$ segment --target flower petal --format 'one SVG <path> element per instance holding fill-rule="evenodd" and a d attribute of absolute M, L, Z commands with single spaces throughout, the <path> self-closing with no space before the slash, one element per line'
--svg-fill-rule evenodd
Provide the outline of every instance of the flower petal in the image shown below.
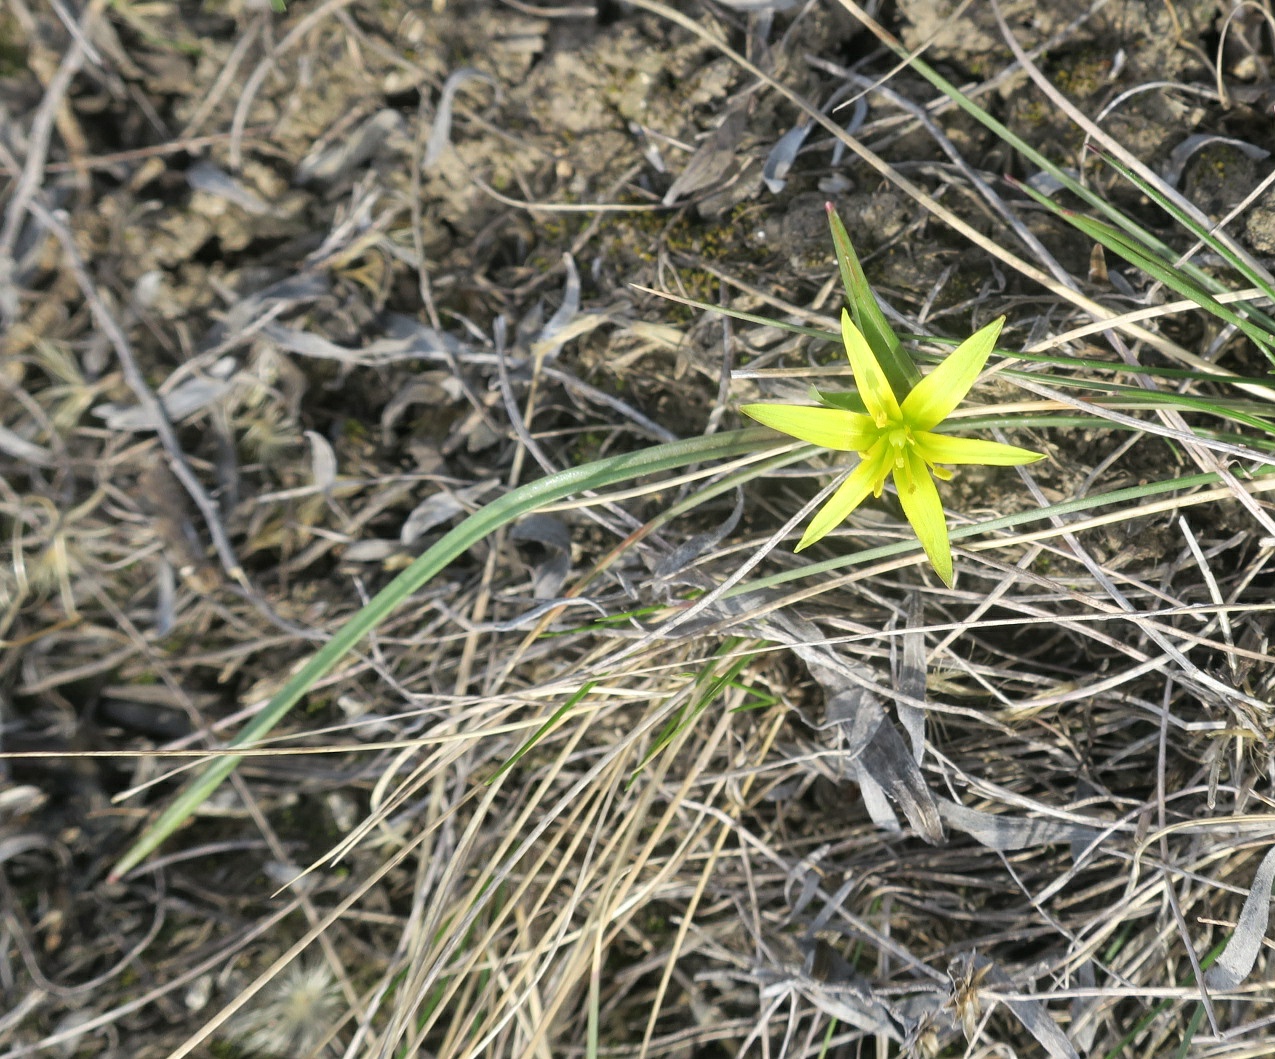
<path fill-rule="evenodd" d="M 903 466 L 894 471 L 894 480 L 903 510 L 913 528 L 937 574 L 949 588 L 953 583 L 953 565 L 947 528 L 941 503 L 936 486 L 921 456 L 910 447 L 906 452 Z"/>
<path fill-rule="evenodd" d="M 875 488 L 879 493 L 879 485 L 887 472 L 891 453 L 889 444 L 884 439 L 877 442 L 812 520 L 795 550 L 800 551 L 819 540 L 842 522 Z"/>
<path fill-rule="evenodd" d="M 980 439 L 957 437 L 929 432 L 921 432 L 913 435 L 913 444 L 917 452 L 928 462 L 954 465 L 969 464 L 996 466 L 1012 466 L 1033 463 L 1046 458 L 1045 454 L 1010 445 Z"/>
<path fill-rule="evenodd" d="M 899 422 L 902 418 L 898 401 L 885 374 L 863 335 L 854 324 L 848 312 L 843 309 L 842 318 L 843 339 L 856 384 L 869 415 L 879 429 L 889 422 Z"/>
<path fill-rule="evenodd" d="M 1000 317 L 984 327 L 962 343 L 933 371 L 918 383 L 903 403 L 903 416 L 914 431 L 928 431 L 945 419 L 965 397 L 982 369 L 1000 334 L 1005 318 Z"/>
<path fill-rule="evenodd" d="M 822 407 L 781 404 L 758 403 L 741 406 L 740 410 L 760 423 L 799 439 L 825 448 L 843 451 L 863 451 L 870 447 L 877 435 L 876 428 L 867 416 L 842 410 Z"/>

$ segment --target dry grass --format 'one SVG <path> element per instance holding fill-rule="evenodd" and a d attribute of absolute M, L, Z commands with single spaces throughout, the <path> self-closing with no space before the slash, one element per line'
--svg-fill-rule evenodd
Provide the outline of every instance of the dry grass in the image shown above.
<path fill-rule="evenodd" d="M 0 17 L 1 310 L 0 585 L 0 1059 L 24 1056 L 1006 1055 L 1265 1056 L 1271 1031 L 1270 942 L 1202 977 L 1242 918 L 1260 912 L 1272 832 L 1271 506 L 1269 502 L 1266 365 L 1249 344 L 1124 275 L 1126 290 L 1089 273 L 1092 248 L 993 175 L 1018 164 L 833 4 L 807 4 L 775 17 L 643 0 L 614 13 L 496 2 L 409 9 L 329 0 L 274 17 L 250 7 L 90 2 L 78 10 L 12 0 Z M 795 464 L 734 490 L 688 476 L 570 503 L 481 543 L 381 627 L 155 858 L 117 882 L 107 872 L 188 771 L 214 753 L 364 601 L 462 514 L 545 472 L 731 423 L 738 398 L 779 395 L 828 351 L 787 333 L 692 315 L 634 289 L 639 283 L 809 324 L 836 314 L 831 248 L 802 217 L 833 195 L 902 330 L 951 334 L 1006 311 L 1010 346 L 1127 366 L 1243 374 L 1252 423 L 1219 440 L 1200 415 L 1174 407 L 1096 406 L 1045 376 L 987 381 L 984 398 L 1023 414 L 1084 412 L 1086 425 L 1018 432 L 1052 459 L 1012 476 L 959 476 L 946 496 L 954 527 L 1004 517 L 994 532 L 957 538 L 957 589 L 928 577 L 888 508 L 867 509 L 829 540 L 814 569 L 778 538 L 829 475 Z M 1121 145 L 1101 110 L 1146 104 L 1154 69 L 1176 82 L 1135 154 L 1158 165 L 1191 130 L 1271 139 L 1237 100 L 1272 59 L 1261 21 L 1236 10 L 1225 55 L 1178 4 L 1179 46 L 1141 36 L 1120 19 L 1144 5 L 1113 3 L 1037 26 L 1033 53 L 993 48 L 965 88 L 1057 160 L 1084 167 L 1072 130 Z M 764 156 L 803 111 L 818 126 L 777 197 L 759 183 Z M 819 108 L 851 74 L 878 84 L 850 134 Z M 1144 389 L 1214 398 L 1212 382 L 1128 373 Z M 1091 166 L 1087 178 L 1133 213 L 1145 207 Z M 688 197 L 665 210 L 661 199 L 694 157 Z M 1236 206 L 1262 179 L 1218 183 Z M 966 31 L 994 32 L 995 19 L 974 5 Z M 857 160 L 831 165 L 834 133 Z M 690 518 L 663 513 L 710 494 Z"/>

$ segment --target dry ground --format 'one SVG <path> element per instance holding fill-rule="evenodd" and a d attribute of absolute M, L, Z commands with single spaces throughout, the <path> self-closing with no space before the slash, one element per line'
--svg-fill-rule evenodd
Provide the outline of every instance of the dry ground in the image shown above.
<path fill-rule="evenodd" d="M 464 514 L 545 473 L 663 441 L 734 429 L 738 401 L 805 391 L 769 369 L 837 363 L 828 344 L 696 312 L 637 289 L 648 286 L 807 324 L 835 316 L 839 299 L 822 203 L 834 201 L 902 331 L 953 336 L 1007 313 L 1006 348 L 1021 347 L 1156 300 L 1144 275 L 1093 260 L 1093 245 L 1010 186 L 1036 169 L 897 60 L 845 4 L 814 0 L 771 14 L 759 3 L 483 0 L 293 2 L 283 15 L 243 0 L 8 0 L 0 12 L 0 540 L 0 1055 L 122 1056 L 638 1055 L 1103 1055 L 1270 1054 L 1269 942 L 1250 972 L 1203 995 L 1199 964 L 1232 934 L 1271 837 L 1270 505 L 1258 494 L 1122 507 L 1111 517 L 962 555 L 954 592 L 911 559 L 843 569 L 722 600 L 666 635 L 659 626 L 695 595 L 720 584 L 828 479 L 805 462 L 722 492 L 687 516 L 661 521 L 689 484 L 547 513 L 477 544 L 414 597 L 288 718 L 273 752 L 249 758 L 192 822 L 120 881 L 109 870 L 181 785 L 181 770 L 232 735 L 300 662 Z M 965 5 L 899 0 L 868 11 L 1022 137 L 1186 251 L 1191 241 L 1085 149 L 1086 132 L 1041 81 L 1218 221 L 1261 261 L 1275 251 L 1275 198 L 1254 197 L 1275 151 L 1270 7 L 1207 0 L 1009 1 Z M 1031 474 L 960 474 L 945 495 L 958 525 L 1209 471 L 1148 411 L 1133 435 L 1100 422 L 1014 431 L 1052 457 Z M 1268 367 L 1253 346 L 1192 313 L 1145 322 L 1162 344 L 1107 332 L 1068 343 L 1067 356 L 1175 368 L 1178 349 L 1260 381 Z M 765 167 L 779 139 L 839 93 L 855 153 L 816 127 L 779 181 Z M 819 560 L 907 538 L 886 498 L 812 556 Z M 756 575 L 800 570 L 788 542 L 764 559 Z M 983 402 L 1032 398 L 997 380 Z M 552 719 L 511 770 L 497 769 Z"/>

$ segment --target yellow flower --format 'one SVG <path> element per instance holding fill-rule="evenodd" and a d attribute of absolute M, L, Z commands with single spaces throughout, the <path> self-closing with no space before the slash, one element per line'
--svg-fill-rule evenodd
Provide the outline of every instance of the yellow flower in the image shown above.
<path fill-rule="evenodd" d="M 948 531 L 934 478 L 949 480 L 952 473 L 937 464 L 1023 465 L 1045 458 L 1044 454 L 995 442 L 937 434 L 933 431 L 957 406 L 976 380 L 997 340 L 1005 318 L 995 320 L 966 340 L 900 402 L 863 335 L 843 310 L 842 329 L 847 354 L 866 415 L 837 408 L 775 404 L 749 404 L 740 410 L 759 422 L 804 441 L 830 449 L 858 452 L 860 462 L 810 523 L 796 550 L 803 550 L 837 527 L 870 493 L 881 496 L 887 474 L 892 473 L 902 507 L 940 578 L 950 587 L 953 582 L 953 568 Z"/>

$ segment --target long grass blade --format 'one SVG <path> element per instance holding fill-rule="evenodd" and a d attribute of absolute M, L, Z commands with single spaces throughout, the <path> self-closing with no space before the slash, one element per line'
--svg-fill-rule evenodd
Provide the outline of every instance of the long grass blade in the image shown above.
<path fill-rule="evenodd" d="M 242 748 L 266 736 L 320 679 L 411 596 L 476 543 L 517 518 L 574 494 L 699 462 L 724 458 L 756 450 L 775 440 L 772 432 L 754 428 L 663 444 L 568 469 L 520 487 L 475 512 L 415 560 L 363 607 L 301 668 L 229 745 Z M 138 864 L 190 818 L 235 769 L 243 756 L 231 753 L 215 758 L 145 831 L 113 868 L 112 877 L 119 878 Z"/>

